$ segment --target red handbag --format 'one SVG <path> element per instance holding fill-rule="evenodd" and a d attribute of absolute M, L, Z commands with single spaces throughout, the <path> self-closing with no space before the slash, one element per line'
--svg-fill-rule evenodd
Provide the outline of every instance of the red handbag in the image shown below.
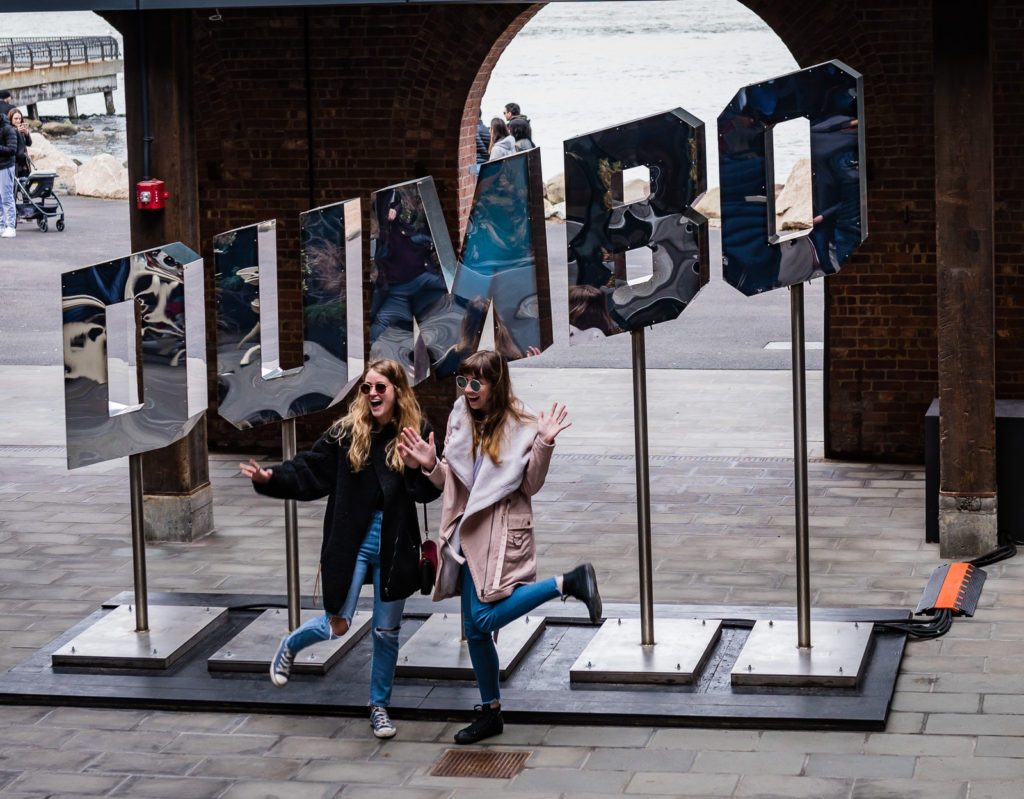
<path fill-rule="evenodd" d="M 437 545 L 434 541 L 427 539 L 421 544 L 420 575 L 420 593 L 424 595 L 430 594 L 433 589 L 438 565 L 438 554 Z"/>

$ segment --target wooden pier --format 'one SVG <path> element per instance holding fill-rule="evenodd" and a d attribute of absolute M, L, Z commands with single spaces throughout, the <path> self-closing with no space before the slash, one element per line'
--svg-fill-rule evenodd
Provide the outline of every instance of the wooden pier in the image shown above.
<path fill-rule="evenodd" d="M 12 104 L 27 108 L 28 118 L 38 118 L 37 103 L 57 99 L 67 99 L 69 119 L 78 119 L 77 96 L 103 92 L 107 114 L 114 115 L 113 93 L 117 88 L 117 73 L 123 72 L 123 62 L 117 40 L 112 37 L 36 38 L 0 38 L 0 87 L 12 91 Z"/>

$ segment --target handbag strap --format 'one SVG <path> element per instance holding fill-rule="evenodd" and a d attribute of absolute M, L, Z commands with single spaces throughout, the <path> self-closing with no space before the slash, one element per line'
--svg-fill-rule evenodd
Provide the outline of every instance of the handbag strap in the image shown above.
<path fill-rule="evenodd" d="M 312 602 L 314 607 L 318 607 L 319 603 L 321 579 L 321 569 L 322 567 L 319 563 L 314 585 Z"/>

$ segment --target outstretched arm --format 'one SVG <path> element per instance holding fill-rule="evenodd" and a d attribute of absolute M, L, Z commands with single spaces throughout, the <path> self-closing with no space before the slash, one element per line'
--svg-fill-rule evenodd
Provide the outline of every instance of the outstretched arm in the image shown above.
<path fill-rule="evenodd" d="M 266 484 L 271 478 L 273 473 L 273 469 L 263 469 L 254 459 L 250 459 L 248 463 L 240 463 L 239 466 L 242 475 L 252 480 L 252 482 L 260 484 Z"/>

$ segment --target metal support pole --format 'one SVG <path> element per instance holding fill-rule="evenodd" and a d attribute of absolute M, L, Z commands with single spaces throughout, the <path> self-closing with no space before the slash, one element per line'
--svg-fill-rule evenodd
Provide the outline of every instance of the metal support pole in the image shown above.
<path fill-rule="evenodd" d="M 299 569 L 297 517 L 297 500 L 285 500 L 285 530 L 288 618 L 289 632 L 294 630 L 301 624 L 300 609 Z M 297 448 L 296 439 L 296 420 L 292 418 L 284 420 L 282 427 L 282 448 L 284 460 L 290 460 L 295 457 Z"/>
<path fill-rule="evenodd" d="M 809 567 L 808 488 L 805 353 L 804 314 L 804 285 L 800 283 L 790 287 L 791 311 L 794 453 L 797 583 L 798 647 L 811 648 Z"/>
<path fill-rule="evenodd" d="M 130 512 L 131 522 L 136 628 L 137 633 L 148 631 L 148 610 L 143 507 L 143 481 L 142 454 L 129 455 Z"/>
<path fill-rule="evenodd" d="M 646 391 L 646 365 L 644 329 L 640 328 L 631 332 L 635 449 L 637 492 L 638 535 L 641 630 L 641 645 L 654 645 L 652 568 L 647 408 Z"/>

